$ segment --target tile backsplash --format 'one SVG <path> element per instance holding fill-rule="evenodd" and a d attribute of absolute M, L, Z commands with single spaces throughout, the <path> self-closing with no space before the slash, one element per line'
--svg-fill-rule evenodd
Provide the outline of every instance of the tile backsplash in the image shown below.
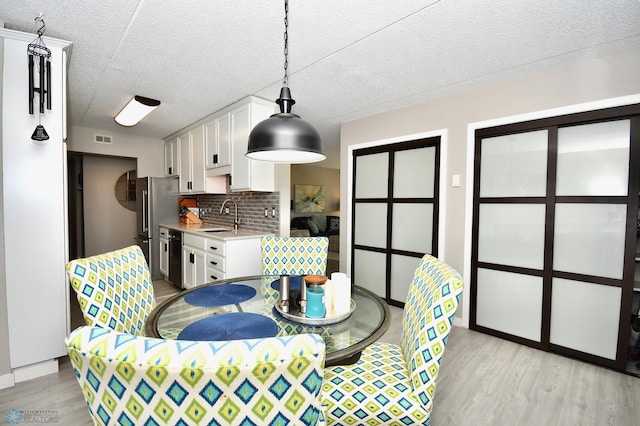
<path fill-rule="evenodd" d="M 238 205 L 239 229 L 247 229 L 278 234 L 280 233 L 280 213 L 279 209 L 280 193 L 276 192 L 268 193 L 247 191 L 224 194 L 203 194 L 195 196 L 203 223 L 208 225 L 225 226 L 233 227 L 235 205 L 230 202 L 225 206 L 229 208 L 229 214 L 220 214 L 221 207 L 225 199 L 232 199 Z M 265 217 L 265 209 L 267 209 L 267 217 Z M 275 217 L 271 215 L 273 210 L 275 213 Z"/>

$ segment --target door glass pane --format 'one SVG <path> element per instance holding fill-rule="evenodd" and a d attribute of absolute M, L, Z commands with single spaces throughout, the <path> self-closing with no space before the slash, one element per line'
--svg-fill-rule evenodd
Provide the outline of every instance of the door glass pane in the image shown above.
<path fill-rule="evenodd" d="M 389 154 L 386 152 L 383 153 L 366 155 L 356 157 L 355 198 L 384 198 L 388 197 L 388 182 Z"/>
<path fill-rule="evenodd" d="M 544 196 L 546 194 L 548 130 L 535 131 L 482 139 L 481 144 L 480 189 L 480 197 Z"/>
<path fill-rule="evenodd" d="M 531 268 L 542 270 L 543 266 L 544 255 L 545 205 L 541 204 L 480 204 L 478 239 L 478 261 Z"/>
<path fill-rule="evenodd" d="M 394 159 L 394 183 L 393 194 L 394 198 L 432 198 L 434 194 L 435 160 L 436 147 L 426 147 L 422 148 L 400 151 L 396 151 Z"/>
<path fill-rule="evenodd" d="M 383 203 L 356 203 L 355 210 L 355 229 L 354 244 L 382 248 L 386 248 L 387 212 L 387 205 Z"/>
<path fill-rule="evenodd" d="M 394 203 L 393 208 L 392 241 L 392 249 L 417 252 L 423 254 L 427 253 L 431 254 L 432 242 L 433 214 L 433 204 L 429 203 Z"/>
<path fill-rule="evenodd" d="M 622 120 L 563 128 L 558 129 L 558 154 L 556 195 L 627 195 L 629 158 L 630 120 Z"/>
<path fill-rule="evenodd" d="M 553 270 L 604 277 L 622 279 L 625 238 L 626 214 L 626 205 L 614 204 L 578 204 L 557 203 L 556 208 Z"/>
<path fill-rule="evenodd" d="M 409 287 L 413 279 L 417 267 L 420 262 L 420 258 L 397 255 L 391 255 L 391 292 L 390 299 L 404 303 L 406 301 Z"/>
<path fill-rule="evenodd" d="M 382 253 L 368 251 L 356 249 L 354 253 L 354 274 L 353 283 L 369 290 L 381 297 L 386 297 L 386 255 Z"/>
<path fill-rule="evenodd" d="M 616 359 L 621 298 L 621 288 L 590 283 L 554 278 L 553 281 L 551 315 L 550 342 L 554 344 L 611 359 Z"/>
<path fill-rule="evenodd" d="M 477 283 L 477 314 L 476 323 L 481 326 L 539 342 L 541 338 L 542 300 L 542 277 L 537 277 L 479 268 L 477 272 L 478 276 Z"/>

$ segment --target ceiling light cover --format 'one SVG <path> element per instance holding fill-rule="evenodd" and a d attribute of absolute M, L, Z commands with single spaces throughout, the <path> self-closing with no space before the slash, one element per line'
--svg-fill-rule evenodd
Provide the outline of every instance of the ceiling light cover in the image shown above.
<path fill-rule="evenodd" d="M 115 118 L 115 121 L 120 125 L 129 127 L 136 124 L 160 105 L 160 101 L 136 95 L 118 114 Z"/>
<path fill-rule="evenodd" d="M 249 135 L 247 157 L 251 159 L 279 163 L 308 163 L 321 161 L 326 158 L 322 151 L 320 136 L 315 128 L 295 114 L 291 114 L 291 108 L 295 103 L 288 87 L 288 0 L 285 0 L 284 65 L 284 72 L 283 86 L 280 92 L 280 96 L 276 101 L 280 108 L 280 113 L 274 114 L 256 125 Z"/>

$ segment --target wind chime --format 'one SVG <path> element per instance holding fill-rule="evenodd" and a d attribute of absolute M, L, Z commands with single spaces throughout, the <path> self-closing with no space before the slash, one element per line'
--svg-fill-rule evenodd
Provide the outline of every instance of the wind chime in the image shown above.
<path fill-rule="evenodd" d="M 29 84 L 29 114 L 34 115 L 34 101 L 35 93 L 38 92 L 39 96 L 39 122 L 30 138 L 37 141 L 49 140 L 49 136 L 44 127 L 40 123 L 40 114 L 44 113 L 45 101 L 47 110 L 51 110 L 51 65 L 49 59 L 51 56 L 51 51 L 46 47 L 42 37 L 44 33 L 45 25 L 41 15 L 34 20 L 41 25 L 37 31 L 38 37 L 27 46 L 28 60 Z M 39 87 L 35 87 L 35 77 L 34 68 L 36 65 L 38 69 L 39 81 Z"/>

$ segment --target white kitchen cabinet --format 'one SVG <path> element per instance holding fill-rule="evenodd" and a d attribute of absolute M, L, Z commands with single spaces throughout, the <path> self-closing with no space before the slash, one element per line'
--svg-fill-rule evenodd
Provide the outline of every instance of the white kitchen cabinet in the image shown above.
<path fill-rule="evenodd" d="M 164 166 L 165 176 L 168 177 L 179 176 L 180 171 L 179 164 L 179 146 L 177 138 L 174 138 L 170 140 L 165 142 L 164 149 L 164 154 L 165 168 Z"/>
<path fill-rule="evenodd" d="M 66 167 L 66 70 L 72 43 L 45 37 L 46 45 L 50 51 L 51 85 L 47 88 L 51 95 L 51 108 L 39 114 L 39 93 L 34 95 L 34 114 L 29 114 L 27 90 L 29 86 L 27 46 L 38 36 L 0 28 L 0 50 L 2 89 L 1 133 L 3 204 L 0 223 L 0 291 L 5 292 L 0 310 L 6 313 L 6 333 L 0 333 L 0 376 L 10 367 L 13 381 L 18 382 L 58 371 L 57 358 L 66 355 L 64 340 L 68 332 L 70 288 L 65 269 L 68 258 Z M 35 141 L 30 138 L 39 123 L 46 129 L 50 139 L 43 141 Z M 35 86 L 38 87 L 38 67 L 34 66 Z"/>
<path fill-rule="evenodd" d="M 207 242 L 205 237 L 201 237 L 190 233 L 183 233 L 183 240 L 182 263 L 183 274 L 182 283 L 183 288 L 188 289 L 207 283 L 206 274 L 207 267 L 206 262 L 206 254 L 204 250 Z"/>
<path fill-rule="evenodd" d="M 204 168 L 204 128 L 201 126 L 184 133 L 178 137 L 179 142 L 180 162 L 179 189 L 181 193 L 198 192 L 204 192 L 205 169 Z"/>
<path fill-rule="evenodd" d="M 166 277 L 169 276 L 169 232 L 167 228 L 161 227 L 159 229 L 159 254 L 160 252 L 159 261 L 159 269 L 162 275 Z"/>
<path fill-rule="evenodd" d="M 207 282 L 206 278 L 206 272 L 205 253 L 200 250 L 193 249 L 189 247 L 183 247 L 183 288 L 188 289 L 201 285 Z"/>
<path fill-rule="evenodd" d="M 208 281 L 242 276 L 261 275 L 261 262 L 260 243 L 261 237 L 257 236 L 254 238 L 232 239 L 225 240 L 213 238 L 207 238 L 207 243 L 205 249 L 206 253 L 207 271 L 207 277 Z"/>
<path fill-rule="evenodd" d="M 275 111 L 275 104 L 271 102 L 255 97 L 249 97 L 234 106 L 230 113 L 231 123 L 231 139 L 232 153 L 230 190 L 235 191 L 244 191 L 248 190 L 261 191 L 275 191 L 275 165 L 271 162 L 251 160 L 245 156 L 248 146 L 248 138 L 251 131 L 258 123 L 270 117 Z"/>
<path fill-rule="evenodd" d="M 261 274 L 261 259 L 260 244 L 261 236 L 235 239 L 222 239 L 186 232 L 183 235 L 183 288 L 192 288 L 213 281 L 228 278 Z"/>
<path fill-rule="evenodd" d="M 257 124 L 273 115 L 276 109 L 276 103 L 252 96 L 250 96 L 200 120 L 196 123 L 168 137 L 164 142 L 170 144 L 175 140 L 176 148 L 165 145 L 165 172 L 169 172 L 169 167 L 177 168 L 180 182 L 180 193 L 186 194 L 197 193 L 227 193 L 227 175 L 230 175 L 229 184 L 231 191 L 275 191 L 275 164 L 270 162 L 250 160 L 245 156 L 248 146 L 248 139 L 250 132 Z M 179 161 L 171 166 L 169 160 L 177 157 Z"/>
<path fill-rule="evenodd" d="M 179 157 L 180 161 L 179 188 L 180 193 L 226 193 L 226 179 L 222 176 L 207 177 L 205 166 L 205 132 L 203 124 L 192 129 L 184 132 L 177 137 L 179 148 Z"/>
<path fill-rule="evenodd" d="M 212 120 L 205 124 L 206 156 L 206 167 L 208 175 L 230 174 L 231 156 L 230 133 L 231 128 L 230 123 L 230 116 L 228 112 L 223 112 Z"/>

